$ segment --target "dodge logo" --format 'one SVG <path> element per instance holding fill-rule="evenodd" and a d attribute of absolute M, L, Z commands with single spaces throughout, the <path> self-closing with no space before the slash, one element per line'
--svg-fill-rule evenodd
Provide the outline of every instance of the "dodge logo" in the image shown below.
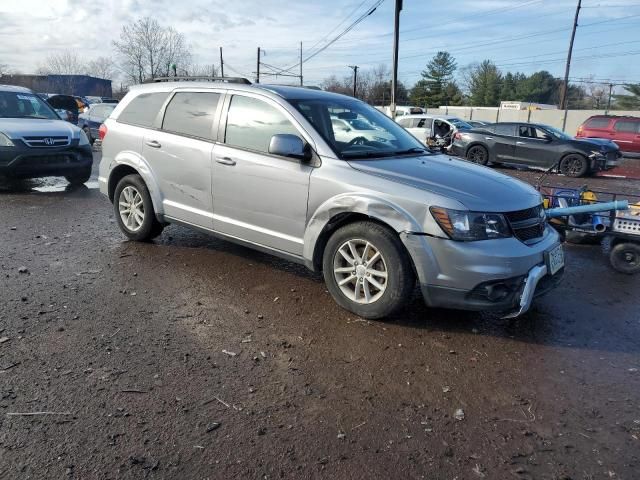
<path fill-rule="evenodd" d="M 44 138 L 43 141 L 46 145 L 50 146 L 54 145 L 54 139 L 52 138 L 46 137 L 48 138 Z"/>

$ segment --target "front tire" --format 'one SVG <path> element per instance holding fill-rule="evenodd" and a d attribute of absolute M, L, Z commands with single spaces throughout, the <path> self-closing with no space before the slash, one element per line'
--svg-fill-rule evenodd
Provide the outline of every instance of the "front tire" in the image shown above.
<path fill-rule="evenodd" d="M 470 161 L 477 164 L 483 165 L 487 165 L 489 158 L 488 150 L 484 146 L 480 145 L 475 145 L 470 148 L 467 152 L 466 158 Z"/>
<path fill-rule="evenodd" d="M 569 154 L 562 159 L 559 166 L 559 172 L 566 176 L 575 178 L 584 176 L 588 173 L 589 169 L 589 163 L 586 157 L 579 154 Z"/>
<path fill-rule="evenodd" d="M 323 260 L 323 271 L 327 288 L 336 302 L 344 308 L 364 318 L 377 319 L 388 316 L 402 308 L 410 299 L 415 286 L 415 278 L 409 257 L 396 233 L 376 223 L 370 222 L 357 222 L 345 226 L 337 230 L 330 238 L 324 251 Z"/>
<path fill-rule="evenodd" d="M 114 205 L 115 215 L 119 226 L 123 233 L 130 239 L 136 241 L 148 241 L 158 236 L 162 233 L 164 227 L 156 218 L 155 213 L 149 192 L 143 179 L 137 174 L 132 174 L 124 177 L 118 182 L 114 194 Z"/>
<path fill-rule="evenodd" d="M 65 178 L 71 185 L 76 186 L 82 185 L 90 179 L 92 171 L 91 172 L 91 167 L 89 167 L 71 174 L 65 175 Z"/>

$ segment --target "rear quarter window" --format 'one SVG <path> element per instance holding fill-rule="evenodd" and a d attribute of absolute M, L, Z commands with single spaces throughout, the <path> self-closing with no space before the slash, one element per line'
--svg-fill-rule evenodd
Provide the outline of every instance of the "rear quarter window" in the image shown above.
<path fill-rule="evenodd" d="M 219 93 L 197 92 L 177 92 L 171 100 L 166 109 L 162 129 L 172 132 L 206 139 L 213 140 L 213 134 L 212 129 L 220 95 Z"/>
<path fill-rule="evenodd" d="M 609 124 L 610 120 L 607 118 L 592 118 L 586 122 L 585 127 L 587 128 L 600 129 L 607 128 Z"/>
<path fill-rule="evenodd" d="M 117 120 L 119 122 L 145 127 L 151 127 L 153 124 L 157 115 L 169 94 L 169 92 L 154 92 L 152 93 L 143 93 L 135 97 L 124 109 L 120 114 Z"/>

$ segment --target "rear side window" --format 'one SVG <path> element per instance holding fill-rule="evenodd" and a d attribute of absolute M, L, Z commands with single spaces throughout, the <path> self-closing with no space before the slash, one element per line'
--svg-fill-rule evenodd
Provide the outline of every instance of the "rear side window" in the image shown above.
<path fill-rule="evenodd" d="M 610 120 L 607 118 L 593 118 L 589 120 L 588 120 L 586 124 L 584 125 L 588 128 L 599 128 L 597 129 L 607 128 L 609 124 Z"/>
<path fill-rule="evenodd" d="M 614 130 L 623 133 L 639 133 L 640 122 L 635 121 L 623 120 L 619 120 L 615 123 Z"/>
<path fill-rule="evenodd" d="M 220 94 L 207 92 L 177 92 L 171 100 L 166 109 L 162 129 L 173 132 L 206 139 L 213 140 L 212 128 L 218 104 L 220 98 Z"/>
<path fill-rule="evenodd" d="M 152 126 L 157 115 L 169 94 L 169 92 L 154 92 L 152 93 L 143 93 L 134 98 L 124 109 L 120 114 L 117 120 L 120 122 L 144 127 L 148 127 Z"/>
<path fill-rule="evenodd" d="M 514 136 L 515 127 L 514 125 L 506 124 L 496 124 L 495 126 L 490 129 L 496 133 L 494 134 L 501 135 L 510 136 Z"/>
<path fill-rule="evenodd" d="M 278 134 L 291 134 L 300 136 L 298 131 L 294 126 L 280 111 L 264 102 L 253 98 L 235 95 L 232 98 L 228 113 L 225 137 L 225 143 L 232 146 L 268 153 L 271 136 Z"/>

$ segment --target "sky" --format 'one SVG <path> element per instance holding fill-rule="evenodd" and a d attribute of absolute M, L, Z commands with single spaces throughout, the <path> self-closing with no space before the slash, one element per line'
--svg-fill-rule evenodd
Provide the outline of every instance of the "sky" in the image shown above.
<path fill-rule="evenodd" d="M 152 16 L 165 26 L 171 26 L 185 35 L 198 64 L 219 64 L 219 47 L 223 47 L 226 73 L 254 78 L 257 46 L 264 52 L 263 62 L 282 68 L 297 65 L 301 41 L 304 59 L 312 55 L 380 0 L 102 0 L 98 3 L 80 0 L 0 0 L 0 63 L 23 73 L 34 72 L 51 54 L 69 50 L 75 51 L 87 60 L 100 56 L 115 56 L 112 46 L 123 25 L 145 16 Z M 460 69 L 489 58 L 503 71 L 531 72 L 543 69 L 562 77 L 577 0 L 458 0 L 454 2 L 439 0 L 405 0 L 401 15 L 399 78 L 409 86 L 417 80 L 429 59 L 439 50 L 448 50 L 455 58 Z M 640 83 L 640 0 L 584 0 L 575 41 L 571 78 Z M 383 0 L 375 11 L 332 45 L 303 63 L 304 84 L 320 84 L 324 78 L 334 74 L 340 77 L 351 75 L 350 64 L 365 70 L 381 64 L 392 65 L 394 0 Z M 295 79 L 270 77 L 269 83 L 293 83 Z"/>

